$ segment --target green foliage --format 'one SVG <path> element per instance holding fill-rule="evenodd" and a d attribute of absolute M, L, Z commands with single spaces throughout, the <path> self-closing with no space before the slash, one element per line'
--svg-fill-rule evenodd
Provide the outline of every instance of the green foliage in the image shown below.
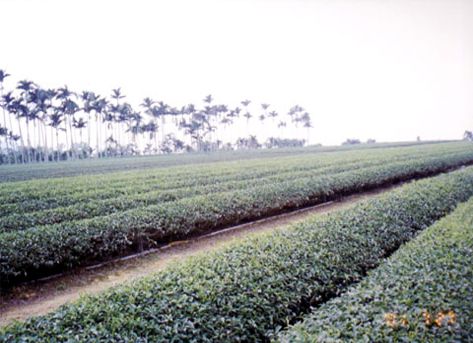
<path fill-rule="evenodd" d="M 396 147 L 419 147 L 423 146 L 457 144 L 442 141 L 420 142 L 379 143 L 373 146 L 349 146 L 313 147 L 282 149 L 271 149 L 255 151 L 232 151 L 205 153 L 190 153 L 175 155 L 144 156 L 70 161 L 52 164 L 14 165 L 3 165 L 0 169 L 0 182 L 76 176 L 85 175 L 99 175 L 122 171 L 151 169 L 156 168 L 165 168 L 173 166 L 186 166 L 194 164 L 242 160 L 288 156 L 330 152 L 354 151 Z"/>
<path fill-rule="evenodd" d="M 473 194 L 473 167 L 406 185 L 396 190 L 346 209 L 328 215 L 315 217 L 284 231 L 251 237 L 215 252 L 190 259 L 147 278 L 108 291 L 97 297 L 84 298 L 76 304 L 65 306 L 51 314 L 7 327 L 0 332 L 0 342 L 99 342 L 111 341 L 128 342 L 177 342 L 260 341 L 268 340 L 281 328 L 300 317 L 311 305 L 315 305 L 329 296 L 337 295 L 347 285 L 362 278 L 368 270 L 377 266 L 383 258 L 423 229 L 455 208 L 457 204 Z M 179 219 L 188 216 L 173 212 Z"/>
<path fill-rule="evenodd" d="M 279 342 L 350 342 L 354 341 L 379 342 L 468 342 L 473 340 L 473 328 L 472 324 L 473 312 L 473 198 L 467 203 L 462 205 L 450 215 L 430 227 L 400 249 L 384 262 L 359 284 L 341 296 L 326 303 L 314 311 L 301 323 L 295 325 L 278 337 Z"/>
<path fill-rule="evenodd" d="M 108 215 L 113 213 L 201 195 L 248 189 L 265 185 L 272 185 L 318 178 L 328 175 L 332 176 L 353 170 L 362 171 L 381 164 L 385 167 L 399 163 L 409 163 L 413 159 L 422 159 L 424 164 L 438 165 L 439 161 L 448 161 L 453 164 L 455 160 L 467 162 L 472 154 L 471 149 L 453 147 L 441 150 L 437 148 L 431 151 L 426 149 L 417 149 L 410 151 L 396 150 L 365 154 L 351 154 L 342 158 L 335 154 L 326 159 L 316 158 L 302 158 L 281 159 L 259 166 L 254 161 L 237 166 L 227 167 L 218 164 L 213 171 L 207 168 L 196 170 L 193 176 L 188 170 L 184 171 L 173 170 L 166 173 L 131 173 L 127 175 L 117 175 L 115 180 L 90 181 L 87 185 L 80 179 L 75 182 L 39 182 L 49 187 L 35 187 L 38 183 L 31 182 L 18 184 L 14 191 L 5 189 L 0 192 L 0 199 L 4 201 L 0 208 L 0 231 L 20 230 L 38 226 Z"/>
<path fill-rule="evenodd" d="M 248 152 L 244 159 L 237 162 L 232 161 L 232 155 L 226 156 L 230 161 L 226 162 L 223 156 L 221 161 L 213 163 L 195 163 L 191 166 L 186 164 L 192 155 L 182 155 L 181 165 L 164 168 L 150 164 L 138 163 L 144 158 L 116 160 L 103 160 L 94 162 L 115 162 L 123 167 L 128 167 L 131 171 L 111 173 L 105 169 L 102 174 L 60 178 L 4 183 L 0 189 L 0 198 L 5 206 L 20 203 L 23 211 L 27 205 L 27 211 L 43 209 L 47 206 L 41 202 L 42 207 L 30 207 L 29 203 L 36 201 L 52 202 L 64 206 L 74 204 L 78 201 L 84 201 L 92 199 L 103 199 L 114 197 L 112 191 L 121 195 L 125 194 L 129 195 L 149 190 L 164 189 L 205 184 L 208 178 L 210 183 L 234 180 L 241 180 L 253 177 L 260 177 L 283 172 L 313 169 L 335 165 L 369 161 L 374 162 L 379 161 L 383 162 L 400 158 L 437 155 L 472 151 L 472 146 L 464 143 L 450 143 L 445 144 L 418 146 L 390 149 L 371 149 L 329 152 L 322 154 L 307 150 L 287 156 L 284 152 L 268 151 L 268 155 L 256 154 L 256 152 Z M 85 173 L 90 173 L 94 171 L 93 161 L 88 161 L 80 168 Z M 49 170 L 50 165 L 43 165 L 45 174 L 54 174 L 55 170 Z M 75 166 L 79 168 L 81 161 L 75 161 Z M 200 162 L 206 162 L 204 156 L 200 156 Z M 10 167 L 0 168 L 0 173 L 10 168 Z M 3 215 L 10 213 L 1 207 Z M 138 171 L 133 169 L 141 166 L 143 170 Z M 39 166 L 28 166 L 28 168 L 39 168 Z M 68 203 L 66 199 L 71 199 Z"/>
<path fill-rule="evenodd" d="M 380 150 L 371 152 L 334 154 L 271 159 L 251 161 L 198 165 L 185 168 L 171 168 L 140 172 L 109 174 L 105 176 L 68 178 L 9 183 L 4 185 L 0 191 L 0 213 L 3 217 L 0 226 L 4 228 L 10 220 L 9 216 L 19 215 L 22 219 L 26 214 L 36 217 L 42 217 L 39 211 L 53 209 L 69 211 L 76 208 L 66 208 L 74 205 L 82 212 L 88 213 L 87 207 L 94 209 L 93 205 L 100 207 L 102 203 L 93 204 L 92 202 L 109 202 L 113 205 L 127 202 L 127 207 L 140 198 L 158 200 L 163 195 L 171 200 L 184 196 L 193 196 L 206 191 L 205 187 L 212 186 L 211 192 L 224 191 L 232 189 L 248 188 L 254 186 L 253 182 L 280 182 L 289 178 L 302 178 L 324 173 L 333 174 L 349 170 L 412 159 L 432 157 L 442 157 L 460 153 L 468 157 L 473 152 L 471 148 L 449 146 L 444 149 L 408 149 Z M 56 217 L 54 213 L 45 212 L 43 216 L 47 217 L 51 216 Z M 13 222 L 9 227 L 18 229 L 22 224 L 15 226 Z M 34 220 L 28 220 L 31 226 L 35 225 Z M 160 193 L 174 193 L 175 197 Z M 83 212 L 82 205 L 86 206 Z"/>
<path fill-rule="evenodd" d="M 259 218 L 290 209 L 323 202 L 332 198 L 381 185 L 440 172 L 472 161 L 473 157 L 471 151 L 467 150 L 462 152 L 432 157 L 428 156 L 379 164 L 373 161 L 377 165 L 364 168 L 352 169 L 338 173 L 317 175 L 298 179 L 288 175 L 278 182 L 263 182 L 252 187 L 194 196 L 152 205 L 145 206 L 83 220 L 68 221 L 57 224 L 34 227 L 25 230 L 0 233 L 0 277 L 4 287 L 26 279 L 33 279 L 70 268 L 122 255 L 165 242 Z"/>

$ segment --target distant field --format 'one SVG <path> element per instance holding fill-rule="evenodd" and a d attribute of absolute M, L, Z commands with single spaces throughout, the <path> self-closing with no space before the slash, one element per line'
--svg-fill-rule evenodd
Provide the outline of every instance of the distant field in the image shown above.
<path fill-rule="evenodd" d="M 408 142 L 367 144 L 348 146 L 314 147 L 283 149 L 269 149 L 246 151 L 237 151 L 182 154 L 109 158 L 66 161 L 55 163 L 43 163 L 23 165 L 0 165 L 0 182 L 27 180 L 32 179 L 63 177 L 80 175 L 99 174 L 112 172 L 161 168 L 180 165 L 196 164 L 238 160 L 281 157 L 297 154 L 311 154 L 321 152 L 325 152 L 395 147 L 441 143 L 446 143 L 441 141 L 428 141 L 424 142 Z"/>
<path fill-rule="evenodd" d="M 40 179 L 3 183 L 0 192 L 0 277 L 4 285 L 48 275 L 78 266 L 97 262 L 149 248 L 171 241 L 310 205 L 324 202 L 348 194 L 419 177 L 428 176 L 473 163 L 473 145 L 465 142 L 446 143 L 368 148 L 344 148 L 327 151 L 319 148 L 290 151 L 262 151 L 224 155 L 230 160 L 192 164 L 187 160 L 198 156 L 162 156 L 163 161 L 176 165 L 115 172 L 103 168 L 100 174 Z M 126 160 L 92 161 L 83 164 L 105 163 L 123 169 L 127 162 L 141 161 L 131 158 Z M 78 172 L 78 167 L 82 162 L 57 164 L 74 168 L 62 174 Z M 156 163 L 161 156 L 142 160 Z M 34 168 L 53 168 L 50 164 Z M 214 159 L 218 155 L 207 155 Z"/>

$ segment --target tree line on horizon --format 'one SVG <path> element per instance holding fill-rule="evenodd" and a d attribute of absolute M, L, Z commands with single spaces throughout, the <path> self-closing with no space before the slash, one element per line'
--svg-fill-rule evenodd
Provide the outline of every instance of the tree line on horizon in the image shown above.
<path fill-rule="evenodd" d="M 275 111 L 268 103 L 263 103 L 256 109 L 252 108 L 250 100 L 243 100 L 235 107 L 215 102 L 212 95 L 206 96 L 199 107 L 193 104 L 177 107 L 148 97 L 144 99 L 137 109 L 127 102 L 120 88 L 113 89 L 110 96 L 105 97 L 90 91 L 74 92 L 66 86 L 52 89 L 43 88 L 36 83 L 28 80 L 20 80 L 13 89 L 6 91 L 4 87 L 5 81 L 10 75 L 4 70 L 0 70 L 0 106 L 3 114 L 0 124 L 0 163 L 16 163 L 49 162 L 63 160 L 181 152 L 244 149 L 249 149 L 303 146 L 308 140 L 312 123 L 309 113 L 299 105 L 292 106 L 285 115 Z M 246 124 L 248 133 L 255 120 L 270 125 L 281 132 L 281 137 L 270 137 L 263 143 L 258 140 L 258 134 L 253 134 L 239 138 L 234 142 L 224 142 L 223 138 L 236 123 Z M 307 139 L 293 138 L 282 138 L 284 130 L 291 125 L 298 130 L 306 130 Z"/>

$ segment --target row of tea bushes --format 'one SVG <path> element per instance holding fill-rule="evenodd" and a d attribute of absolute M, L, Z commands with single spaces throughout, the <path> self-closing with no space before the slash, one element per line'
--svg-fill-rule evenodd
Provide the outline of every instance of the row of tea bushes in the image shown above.
<path fill-rule="evenodd" d="M 0 216 L 19 215 L 30 212 L 88 203 L 92 201 L 108 200 L 118 198 L 139 196 L 150 192 L 175 190 L 213 185 L 220 183 L 248 180 L 255 180 L 270 177 L 274 175 L 282 176 L 298 172 L 317 173 L 337 171 L 341 169 L 367 167 L 374 165 L 419 158 L 452 156 L 459 153 L 473 155 L 473 146 L 467 145 L 448 144 L 429 147 L 409 148 L 354 152 L 349 155 L 345 153 L 336 153 L 301 157 L 297 155 L 277 160 L 257 160 L 243 161 L 239 163 L 216 163 L 212 165 L 195 165 L 180 169 L 172 168 L 130 173 L 108 174 L 108 178 L 100 177 L 77 177 L 60 179 L 40 180 L 2 184 L 0 191 Z"/>
<path fill-rule="evenodd" d="M 290 209 L 323 202 L 336 197 L 415 177 L 430 175 L 471 161 L 471 155 L 457 154 L 452 156 L 429 158 L 383 165 L 331 175 L 293 180 L 289 177 L 287 182 L 276 184 L 268 184 L 248 189 L 198 196 L 130 210 L 116 213 L 110 215 L 16 231 L 0 233 L 0 277 L 5 288 L 22 280 L 32 279 L 53 274 L 66 269 L 99 261 L 155 246 L 172 240 L 186 238 L 193 235 L 260 218 Z"/>
<path fill-rule="evenodd" d="M 188 165 L 184 168 L 180 167 L 160 168 L 140 171 L 134 170 L 126 172 L 89 176 L 82 176 L 48 179 L 35 179 L 23 182 L 4 183 L 0 191 L 0 199 L 7 203 L 13 203 L 80 192 L 87 192 L 95 190 L 99 187 L 112 188 L 120 188 L 127 187 L 131 184 L 138 187 L 152 185 L 176 187 L 184 182 L 183 186 L 187 186 L 216 177 L 229 178 L 251 176 L 256 170 L 266 176 L 274 170 L 279 172 L 290 171 L 296 168 L 300 170 L 317 168 L 331 165 L 335 162 L 341 163 L 359 161 L 375 157 L 380 158 L 382 154 L 381 151 L 355 151 L 349 154 L 345 152 L 336 152 L 328 154 L 299 155 L 287 156 L 277 159 L 253 159 L 238 161 Z M 392 149 L 385 151 L 391 157 L 411 155 L 415 152 L 434 153 L 452 153 L 464 151 L 470 147 L 451 143 L 449 144 L 420 147 L 416 149 L 412 148 Z"/>
<path fill-rule="evenodd" d="M 347 285 L 361 279 L 369 269 L 376 267 L 385 257 L 417 233 L 454 209 L 457 205 L 473 194 L 473 167 L 462 170 L 405 185 L 396 190 L 363 202 L 348 209 L 309 219 L 287 230 L 254 236 L 215 252 L 205 254 L 175 265 L 153 276 L 113 289 L 95 297 L 82 298 L 78 303 L 65 306 L 50 314 L 10 326 L 0 331 L 0 341 L 7 342 L 220 342 L 266 341 L 280 329 L 300 317 L 312 306 L 324 301 L 328 297 L 339 294 Z"/>
<path fill-rule="evenodd" d="M 295 325 L 278 337 L 278 341 L 291 343 L 304 342 L 467 342 L 473 341 L 473 199 L 462 205 L 450 215 L 430 227 L 400 249 L 359 284 L 344 294 L 324 304 L 313 312 L 301 323 Z"/>
<path fill-rule="evenodd" d="M 205 184 L 197 184 L 191 187 L 182 187 L 128 194 L 121 189 L 120 194 L 124 193 L 125 195 L 103 199 L 78 200 L 73 194 L 69 197 L 29 201 L 27 204 L 14 204 L 16 213 L 0 217 L 0 232 L 20 230 L 43 225 L 53 224 L 108 215 L 114 213 L 140 207 L 144 207 L 205 194 L 212 194 L 258 187 L 267 184 L 285 183 L 289 179 L 294 181 L 306 178 L 315 178 L 325 174 L 330 175 L 339 174 L 351 170 L 367 168 L 381 163 L 385 165 L 395 163 L 395 161 L 376 161 L 366 162 L 349 163 L 317 169 L 281 173 L 273 171 L 273 175 L 261 177 L 256 174 L 254 177 L 228 181 L 223 181 L 216 177 L 211 184 L 209 179 Z M 44 208 L 52 207 L 44 210 L 28 212 L 31 206 Z M 59 203 L 72 203 L 77 200 L 74 205 L 53 207 Z M 108 194 L 113 194 L 112 189 Z"/>
<path fill-rule="evenodd" d="M 79 160 L 56 163 L 17 165 L 3 165 L 0 169 L 0 182 L 4 184 L 22 181 L 45 179 L 45 185 L 49 179 L 69 178 L 74 177 L 98 178 L 109 179 L 109 175 L 115 175 L 162 169 L 186 169 L 190 166 L 199 165 L 209 165 L 217 163 L 238 161 L 239 165 L 241 161 L 283 159 L 289 156 L 302 156 L 325 155 L 333 153 L 342 153 L 353 154 L 359 152 L 364 152 L 402 148 L 406 149 L 415 148 L 442 146 L 449 144 L 460 144 L 460 141 L 424 141 L 422 142 L 397 142 L 323 147 L 313 146 L 298 148 L 263 149 L 254 150 L 230 151 L 221 151 L 209 153 L 194 153 L 128 157 Z"/>

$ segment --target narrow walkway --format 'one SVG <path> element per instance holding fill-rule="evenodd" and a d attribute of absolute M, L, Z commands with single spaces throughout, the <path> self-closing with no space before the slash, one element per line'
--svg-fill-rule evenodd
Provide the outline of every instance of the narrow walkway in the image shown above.
<path fill-rule="evenodd" d="M 398 186 L 390 186 L 345 197 L 338 201 L 323 204 L 256 221 L 232 227 L 186 241 L 177 241 L 161 248 L 98 265 L 79 269 L 74 272 L 15 287 L 6 295 L 0 296 L 0 326 L 3 326 L 15 320 L 24 320 L 29 317 L 47 314 L 62 305 L 76 300 L 82 295 L 96 294 L 114 286 L 151 274 L 164 268 L 171 263 L 196 254 L 218 248 L 241 237 L 254 233 L 282 229 L 315 214 L 320 214 L 334 211 L 348 206 L 359 201 L 387 191 Z"/>

